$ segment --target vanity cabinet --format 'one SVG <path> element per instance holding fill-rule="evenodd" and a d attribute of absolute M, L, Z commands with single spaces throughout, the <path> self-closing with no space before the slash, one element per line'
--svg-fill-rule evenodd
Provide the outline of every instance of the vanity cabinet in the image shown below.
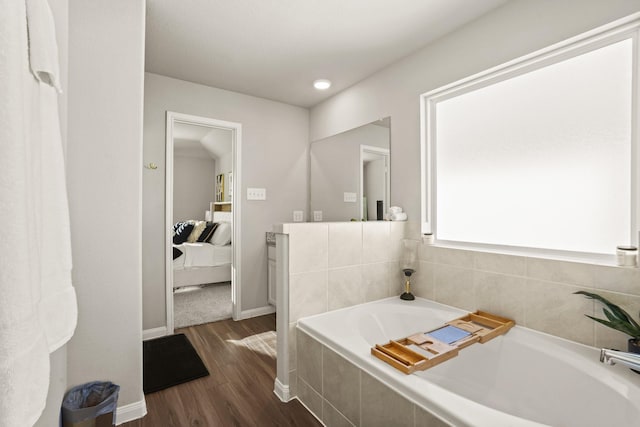
<path fill-rule="evenodd" d="M 268 252 L 268 303 L 276 307 L 276 249 L 275 245 L 267 245 Z"/>

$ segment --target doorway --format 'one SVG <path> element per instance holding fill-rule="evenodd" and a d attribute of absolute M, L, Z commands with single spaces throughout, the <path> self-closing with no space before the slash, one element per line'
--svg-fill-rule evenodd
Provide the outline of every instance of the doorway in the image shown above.
<path fill-rule="evenodd" d="M 390 159 L 390 150 L 387 148 L 383 148 L 375 146 L 360 145 L 360 193 L 362 196 L 360 202 L 361 219 L 365 221 L 378 220 L 384 220 L 389 207 L 390 179 L 389 167 Z"/>
<path fill-rule="evenodd" d="M 209 118 L 174 112 L 167 111 L 166 122 L 166 168 L 165 187 L 166 191 L 165 200 L 165 244 L 166 250 L 165 261 L 167 334 L 173 334 L 175 325 L 174 310 L 174 249 L 173 245 L 174 207 L 174 176 L 175 168 L 174 157 L 177 129 L 186 125 L 208 130 L 210 134 L 230 134 L 231 153 L 229 161 L 231 170 L 224 173 L 216 170 L 217 178 L 211 182 L 206 182 L 202 184 L 215 188 L 218 193 L 219 176 L 223 175 L 226 179 L 224 192 L 228 197 L 227 201 L 216 200 L 214 195 L 209 208 L 212 221 L 214 217 L 214 211 L 225 211 L 217 214 L 230 224 L 230 240 L 233 244 L 230 251 L 231 263 L 228 277 L 231 283 L 231 313 L 234 320 L 238 320 L 241 310 L 240 285 L 241 281 L 240 254 L 241 208 L 240 204 L 241 172 L 241 124 Z M 237 202 L 230 203 L 232 195 L 236 195 Z M 206 272 L 207 276 L 211 274 L 215 276 L 220 272 Z M 204 270 L 193 272 L 197 275 L 203 274 Z"/>

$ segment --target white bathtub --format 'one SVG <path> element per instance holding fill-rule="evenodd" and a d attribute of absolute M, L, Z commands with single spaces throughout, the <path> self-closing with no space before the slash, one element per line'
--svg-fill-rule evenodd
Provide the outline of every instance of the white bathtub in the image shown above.
<path fill-rule="evenodd" d="M 640 376 L 622 365 L 608 366 L 599 363 L 599 350 L 517 326 L 506 334 L 484 344 L 476 344 L 461 350 L 458 356 L 431 369 L 407 376 L 370 354 L 370 349 L 374 344 L 404 337 L 419 331 L 428 331 L 467 312 L 419 298 L 414 301 L 403 301 L 398 298 L 389 298 L 298 320 L 298 328 L 413 402 L 454 426 L 547 426 L 567 427 L 640 426 Z"/>

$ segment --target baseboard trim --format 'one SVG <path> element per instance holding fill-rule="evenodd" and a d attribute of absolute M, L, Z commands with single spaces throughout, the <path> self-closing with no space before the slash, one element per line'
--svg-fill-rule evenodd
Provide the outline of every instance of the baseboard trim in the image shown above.
<path fill-rule="evenodd" d="M 242 320 L 254 317 L 270 314 L 276 312 L 276 308 L 270 304 L 266 306 L 247 310 L 240 311 L 240 318 L 235 320 Z"/>
<path fill-rule="evenodd" d="M 160 337 L 167 335 L 167 328 L 168 327 L 164 326 L 163 327 L 159 327 L 150 329 L 143 330 L 143 341 L 144 341 Z"/>
<path fill-rule="evenodd" d="M 289 386 L 287 385 L 282 384 L 279 379 L 276 378 L 274 384 L 274 394 L 283 402 L 289 402 L 291 399 Z"/>
<path fill-rule="evenodd" d="M 136 402 L 130 404 L 117 407 L 116 412 L 116 425 L 142 418 L 147 414 L 146 402 L 144 398 L 140 401 Z"/>

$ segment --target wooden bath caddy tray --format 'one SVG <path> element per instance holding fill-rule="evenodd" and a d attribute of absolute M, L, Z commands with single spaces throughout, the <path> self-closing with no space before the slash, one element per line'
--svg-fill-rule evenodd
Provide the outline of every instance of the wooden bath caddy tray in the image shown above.
<path fill-rule="evenodd" d="M 484 343 L 500 335 L 504 334 L 515 325 L 515 321 L 481 311 L 477 311 L 447 322 L 442 326 L 427 332 L 414 334 L 408 337 L 396 340 L 392 340 L 383 345 L 377 344 L 371 350 L 371 354 L 406 374 L 410 374 L 418 370 L 426 370 L 458 355 L 459 350 L 478 342 Z"/>

